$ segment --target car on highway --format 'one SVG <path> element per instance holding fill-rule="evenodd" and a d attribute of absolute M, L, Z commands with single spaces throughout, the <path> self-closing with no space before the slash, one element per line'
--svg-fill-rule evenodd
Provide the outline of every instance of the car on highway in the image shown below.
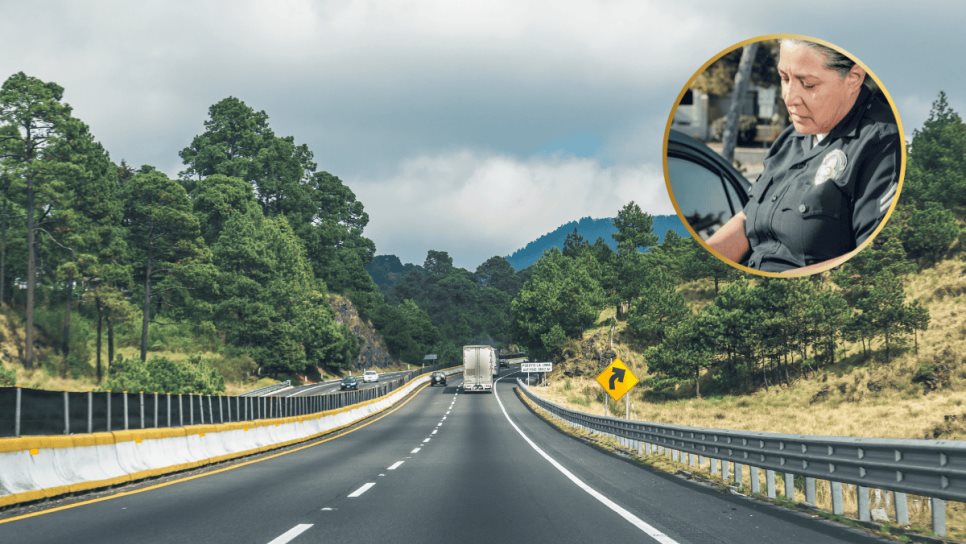
<path fill-rule="evenodd" d="M 365 370 L 363 377 L 363 383 L 375 383 L 379 381 L 379 375 L 377 371 L 371 370 Z"/>
<path fill-rule="evenodd" d="M 741 211 L 748 200 L 751 184 L 740 172 L 704 143 L 676 130 L 671 130 L 667 144 L 667 173 L 674 198 L 682 214 L 696 233 L 705 240 L 734 215 Z"/>
<path fill-rule="evenodd" d="M 358 390 L 359 383 L 356 377 L 352 376 L 347 376 L 342 379 L 340 383 L 340 390 Z"/>
<path fill-rule="evenodd" d="M 447 381 L 446 375 L 442 372 L 438 371 L 434 371 L 431 376 L 431 386 L 440 385 L 446 385 Z"/>

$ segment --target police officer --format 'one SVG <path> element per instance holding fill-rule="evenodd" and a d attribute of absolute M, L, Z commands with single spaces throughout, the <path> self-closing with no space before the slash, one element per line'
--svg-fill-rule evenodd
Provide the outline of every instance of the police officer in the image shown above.
<path fill-rule="evenodd" d="M 747 205 L 708 240 L 708 244 L 730 259 L 764 271 L 779 272 L 821 264 L 851 251 L 871 235 L 890 207 L 897 192 L 901 157 L 900 138 L 894 116 L 889 106 L 867 78 L 864 70 L 850 58 L 828 47 L 807 41 L 782 40 L 778 65 L 782 94 L 792 123 L 776 140 L 764 161 L 764 171 L 752 187 Z"/>

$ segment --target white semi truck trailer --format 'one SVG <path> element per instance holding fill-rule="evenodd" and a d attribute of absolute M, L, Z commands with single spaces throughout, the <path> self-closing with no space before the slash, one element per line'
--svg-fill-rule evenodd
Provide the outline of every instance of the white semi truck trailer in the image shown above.
<path fill-rule="evenodd" d="M 463 390 L 467 392 L 479 391 L 492 392 L 494 377 L 499 374 L 498 360 L 496 351 L 492 346 L 484 345 L 463 346 Z"/>

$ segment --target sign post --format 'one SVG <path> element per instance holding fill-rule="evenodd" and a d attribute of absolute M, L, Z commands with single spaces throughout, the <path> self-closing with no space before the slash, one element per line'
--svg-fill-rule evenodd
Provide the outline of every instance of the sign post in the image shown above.
<path fill-rule="evenodd" d="M 547 373 L 552 371 L 553 363 L 551 362 L 526 362 L 521 364 L 521 372 L 527 373 L 527 384 L 530 385 L 530 373 L 543 373 L 544 378 Z"/>
<path fill-rule="evenodd" d="M 438 354 L 428 354 L 425 355 L 421 364 L 421 371 L 423 371 L 427 362 L 431 365 L 435 365 L 438 359 Z"/>
<path fill-rule="evenodd" d="M 552 372 L 553 362 L 534 362 L 530 363 L 521 363 L 521 372 Z"/>

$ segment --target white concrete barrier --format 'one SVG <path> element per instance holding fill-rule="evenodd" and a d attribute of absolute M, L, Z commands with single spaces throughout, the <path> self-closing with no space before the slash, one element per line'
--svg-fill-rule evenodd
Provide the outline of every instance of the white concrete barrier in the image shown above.
<path fill-rule="evenodd" d="M 129 481 L 151 477 L 253 454 L 307 440 L 336 431 L 392 407 L 429 381 L 429 375 L 423 375 L 382 397 L 346 407 L 310 415 L 231 423 L 198 425 L 184 427 L 143 429 L 67 436 L 35 436 L 0 439 L 0 506 L 33 501 L 69 493 L 105 487 Z"/>

